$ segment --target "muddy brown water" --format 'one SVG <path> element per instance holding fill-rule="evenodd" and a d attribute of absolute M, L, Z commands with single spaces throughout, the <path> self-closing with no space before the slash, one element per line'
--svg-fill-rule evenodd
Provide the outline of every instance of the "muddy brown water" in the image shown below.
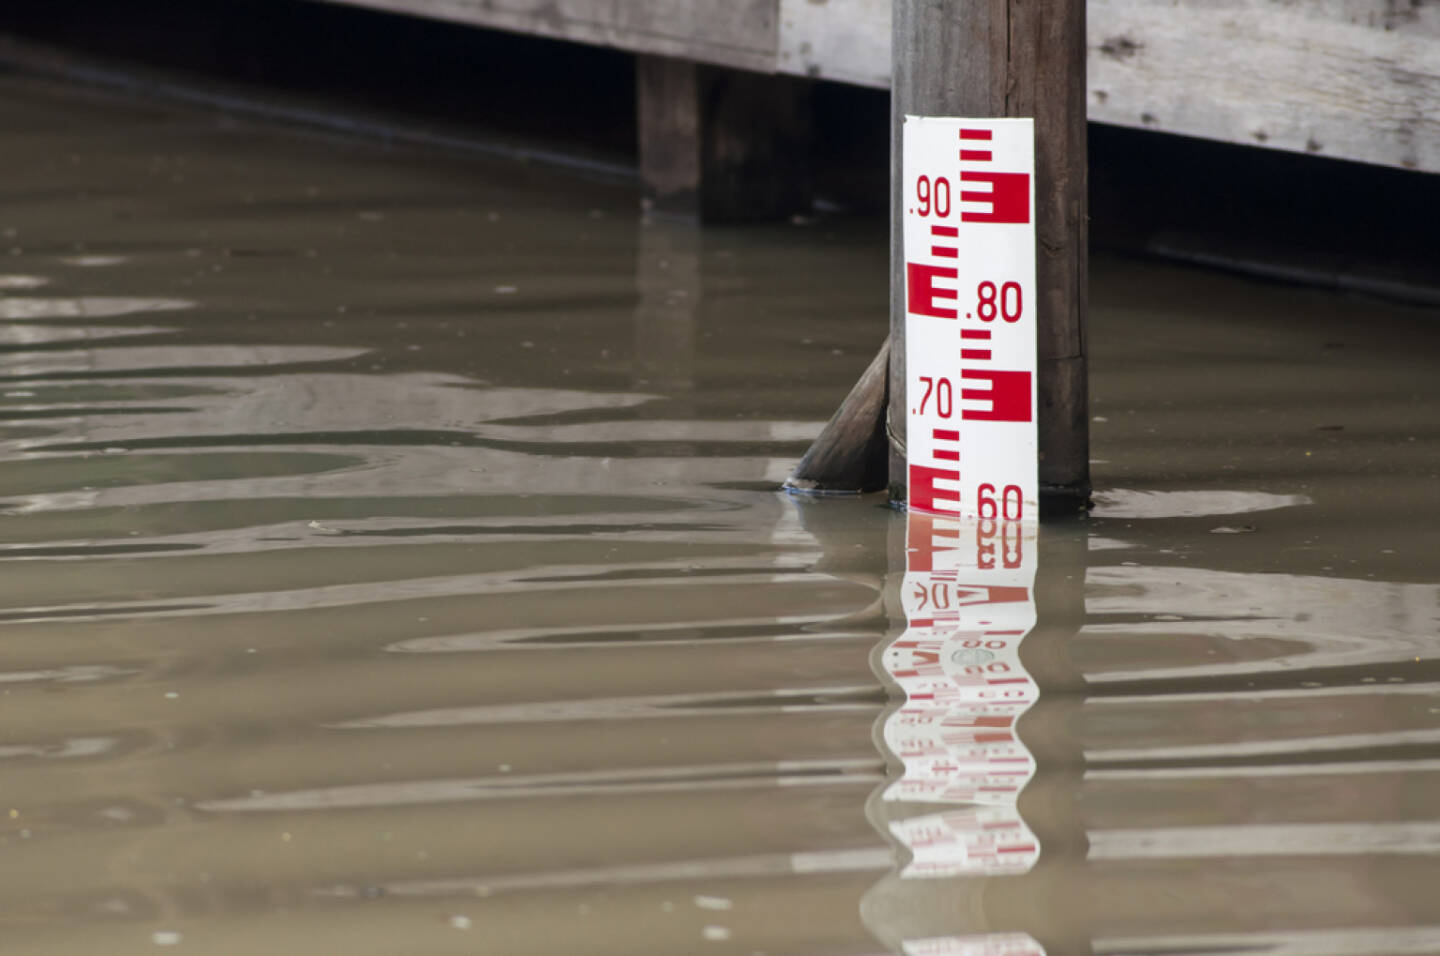
<path fill-rule="evenodd" d="M 887 268 L 883 225 L 845 221 L 704 231 L 639 221 L 633 193 L 535 169 L 331 140 L 7 77 L 0 84 L 4 171 L 0 259 L 0 949 L 7 952 L 666 954 L 1440 953 L 1440 315 L 1127 260 L 1097 259 L 1092 282 L 1094 516 L 1041 531 L 1033 628 L 1020 655 L 1040 694 L 1018 725 L 1035 770 L 1015 807 L 1039 849 L 1002 873 L 966 862 L 919 876 L 882 795 L 901 771 L 880 730 L 902 705 L 879 652 L 901 632 L 906 519 L 870 500 L 795 501 L 776 487 L 882 338 Z"/>

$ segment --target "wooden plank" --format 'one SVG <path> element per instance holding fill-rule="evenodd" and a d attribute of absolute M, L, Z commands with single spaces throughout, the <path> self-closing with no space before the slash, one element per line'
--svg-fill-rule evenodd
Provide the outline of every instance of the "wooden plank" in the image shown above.
<path fill-rule="evenodd" d="M 1440 173 L 1440 2 L 1421 0 L 1089 0 L 1088 118 L 1096 121 Z M 812 76 L 880 88 L 890 85 L 890 0 L 413 0 L 325 0 L 758 71 Z"/>
<path fill-rule="evenodd" d="M 776 69 L 782 72 L 881 88 L 888 87 L 890 80 L 891 3 L 887 0 L 779 0 L 779 42 Z"/>
<path fill-rule="evenodd" d="M 1434 5 L 1396 4 L 1380 0 L 1302 4 L 1270 0 L 1090 0 L 1095 26 L 1090 35 L 1090 118 L 1099 121 L 1440 173 L 1440 14 Z"/>
<path fill-rule="evenodd" d="M 613 29 L 614 45 L 643 52 L 656 52 L 669 56 L 681 56 L 721 65 L 773 72 L 778 33 L 777 0 L 728 0 L 696 3 L 691 0 L 614 0 Z M 653 49 L 650 44 L 671 45 L 673 50 Z"/>
<path fill-rule="evenodd" d="M 1397 3 L 1389 0 L 1089 0 L 1088 117 L 1094 121 L 1440 173 L 1440 3 Z M 794 0 L 793 6 L 811 6 L 807 16 L 791 16 L 782 0 L 781 55 L 777 68 L 876 86 L 887 85 L 888 52 L 880 44 L 830 36 L 836 25 L 824 21 L 825 6 Z M 876 25 L 889 15 L 890 0 L 845 0 L 855 6 L 844 18 L 877 38 Z M 815 63 L 797 54 L 805 48 Z"/>
<path fill-rule="evenodd" d="M 660 55 L 765 72 L 775 72 L 778 31 L 777 0 L 729 0 L 695 4 L 686 0 L 323 0 L 329 2 Z"/>

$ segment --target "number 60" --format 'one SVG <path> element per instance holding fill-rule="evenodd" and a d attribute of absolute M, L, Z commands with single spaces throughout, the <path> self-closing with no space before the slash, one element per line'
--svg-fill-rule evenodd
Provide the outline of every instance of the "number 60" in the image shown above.
<path fill-rule="evenodd" d="M 1023 493 L 1019 486 L 1011 484 L 1004 487 L 998 503 L 995 496 L 997 490 L 993 484 L 983 483 L 978 486 L 976 495 L 978 516 L 982 519 L 992 519 L 1000 517 L 1008 521 L 1017 521 L 1023 518 Z"/>

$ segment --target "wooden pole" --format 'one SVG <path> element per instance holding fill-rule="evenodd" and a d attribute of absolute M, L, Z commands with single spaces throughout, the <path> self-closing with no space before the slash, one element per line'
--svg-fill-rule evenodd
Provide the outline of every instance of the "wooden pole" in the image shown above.
<path fill-rule="evenodd" d="M 778 219 L 811 210 L 811 82 L 799 78 L 753 73 L 653 55 L 637 57 L 637 115 L 641 179 L 647 208 L 660 215 L 708 223 Z"/>
<path fill-rule="evenodd" d="M 1039 478 L 1043 512 L 1072 511 L 1084 508 L 1090 493 L 1085 332 L 1087 282 L 1086 37 L 1084 0 L 896 0 L 893 7 L 891 316 L 889 413 L 891 497 L 899 502 L 906 499 L 905 437 L 906 417 L 905 313 L 903 274 L 900 122 L 905 114 L 968 117 L 1033 117 L 1035 121 L 1039 379 L 1038 384 Z"/>

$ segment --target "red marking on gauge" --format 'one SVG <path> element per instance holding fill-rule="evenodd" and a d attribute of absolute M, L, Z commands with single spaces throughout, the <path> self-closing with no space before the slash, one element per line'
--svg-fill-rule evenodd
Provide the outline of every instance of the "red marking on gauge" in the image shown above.
<path fill-rule="evenodd" d="M 1030 176 L 1026 173 L 979 171 L 963 171 L 960 176 L 961 183 L 989 185 L 989 190 L 962 190 L 959 195 L 962 202 L 988 206 L 986 210 L 965 210 L 960 213 L 962 222 L 1000 224 L 1026 224 L 1030 222 Z"/>
<path fill-rule="evenodd" d="M 1033 419 L 1031 405 L 1032 381 L 1030 371 L 986 371 L 967 369 L 962 372 L 962 381 L 988 383 L 988 388 L 961 388 L 961 399 L 989 402 L 989 407 L 984 409 L 966 408 L 962 414 L 963 419 L 970 421 L 1029 422 Z"/>
<path fill-rule="evenodd" d="M 945 488 L 936 483 L 943 481 L 959 483 L 960 475 L 959 470 L 912 464 L 909 469 L 909 493 L 911 506 L 931 513 L 959 515 L 960 493 L 959 488 Z"/>
<path fill-rule="evenodd" d="M 958 270 L 950 267 L 934 266 L 916 262 L 906 263 L 908 311 L 914 314 L 946 319 L 955 319 L 958 311 L 935 304 L 937 299 L 957 299 L 958 289 L 935 285 L 937 279 L 955 280 L 958 276 Z"/>

